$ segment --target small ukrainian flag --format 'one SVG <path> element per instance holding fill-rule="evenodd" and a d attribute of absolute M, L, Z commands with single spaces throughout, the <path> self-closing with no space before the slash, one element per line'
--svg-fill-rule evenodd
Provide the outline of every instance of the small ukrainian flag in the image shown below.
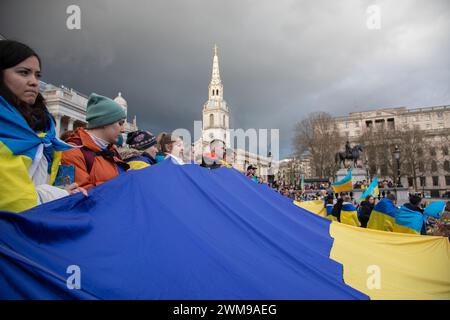
<path fill-rule="evenodd" d="M 350 169 L 348 173 L 343 179 L 332 184 L 333 191 L 336 193 L 350 191 L 353 189 L 352 178 L 352 169 Z"/>

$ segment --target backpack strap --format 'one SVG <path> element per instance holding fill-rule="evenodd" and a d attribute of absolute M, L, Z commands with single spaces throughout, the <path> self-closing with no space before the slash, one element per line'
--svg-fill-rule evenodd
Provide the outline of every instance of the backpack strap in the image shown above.
<path fill-rule="evenodd" d="M 93 151 L 86 147 L 82 145 L 82 142 L 80 138 L 73 138 L 69 141 L 72 142 L 77 146 L 81 146 L 80 150 L 82 153 L 84 157 L 88 174 L 91 172 L 96 155 L 97 156 L 96 152 Z"/>
<path fill-rule="evenodd" d="M 73 138 L 69 141 L 75 143 L 77 146 L 81 146 L 80 150 L 84 157 L 88 174 L 91 172 L 95 158 L 95 157 L 100 156 L 109 161 L 119 166 L 125 171 L 129 170 L 130 166 L 124 162 L 117 162 L 113 159 L 116 158 L 122 160 L 120 154 L 115 150 L 104 150 L 95 152 L 83 145 L 80 138 Z"/>

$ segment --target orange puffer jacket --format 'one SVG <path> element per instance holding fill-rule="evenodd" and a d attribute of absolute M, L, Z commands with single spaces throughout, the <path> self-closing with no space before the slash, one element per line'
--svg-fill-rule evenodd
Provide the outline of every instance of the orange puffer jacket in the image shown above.
<path fill-rule="evenodd" d="M 118 165 L 125 171 L 129 169 L 129 165 L 122 161 L 118 152 L 114 145 L 110 145 L 106 151 L 102 151 L 98 145 L 94 142 L 88 133 L 84 128 L 79 128 L 65 141 L 71 145 L 82 146 L 81 148 L 75 148 L 62 152 L 62 159 L 61 163 L 64 165 L 75 165 L 75 182 L 81 187 L 88 189 L 101 184 L 119 175 Z"/>

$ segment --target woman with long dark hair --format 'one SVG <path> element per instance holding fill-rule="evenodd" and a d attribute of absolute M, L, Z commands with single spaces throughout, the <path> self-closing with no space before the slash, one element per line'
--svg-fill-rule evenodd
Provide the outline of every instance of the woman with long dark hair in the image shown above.
<path fill-rule="evenodd" d="M 46 108 L 44 99 L 39 90 L 39 81 L 41 74 L 41 61 L 36 52 L 26 45 L 16 41 L 2 40 L 0 44 L 0 210 L 16 212 L 21 212 L 39 204 L 60 198 L 76 192 L 85 192 L 85 190 L 73 185 L 63 189 L 52 186 L 60 163 L 61 152 L 72 147 L 56 138 L 54 120 Z"/>
<path fill-rule="evenodd" d="M 361 202 L 359 210 L 359 219 L 361 223 L 361 227 L 366 228 L 367 228 L 367 224 L 370 218 L 371 213 L 375 205 L 375 200 L 373 196 L 369 195 L 365 198 L 365 200 Z"/>
<path fill-rule="evenodd" d="M 341 222 L 340 221 L 340 219 L 341 211 L 343 206 L 344 200 L 342 197 L 339 197 L 337 200 L 336 204 L 333 207 L 332 212 L 331 210 L 331 215 L 335 217 L 337 221 Z"/>

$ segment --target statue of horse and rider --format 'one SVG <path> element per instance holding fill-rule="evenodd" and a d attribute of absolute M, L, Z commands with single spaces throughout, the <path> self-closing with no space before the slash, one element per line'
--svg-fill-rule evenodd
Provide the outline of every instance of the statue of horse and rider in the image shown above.
<path fill-rule="evenodd" d="M 347 141 L 345 147 L 345 151 L 336 153 L 335 157 L 336 163 L 338 163 L 340 168 L 342 164 L 343 165 L 345 169 L 345 164 L 346 166 L 345 160 L 352 160 L 353 162 L 352 166 L 355 168 L 357 167 L 357 164 L 363 149 L 361 145 L 357 145 L 353 147 L 351 147 L 349 141 Z"/>

